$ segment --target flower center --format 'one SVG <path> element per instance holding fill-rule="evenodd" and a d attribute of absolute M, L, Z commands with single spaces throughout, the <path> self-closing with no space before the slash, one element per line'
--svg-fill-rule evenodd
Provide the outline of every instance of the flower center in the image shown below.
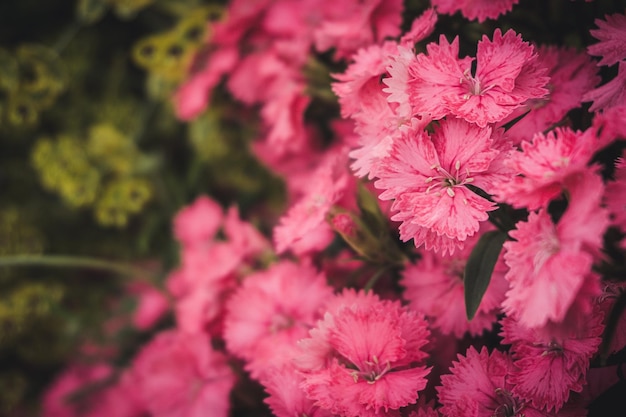
<path fill-rule="evenodd" d="M 474 178 L 469 177 L 470 174 L 467 168 L 465 172 L 461 171 L 461 165 L 460 161 L 456 161 L 452 174 L 437 164 L 432 166 L 431 169 L 435 171 L 435 175 L 429 177 L 424 181 L 427 183 L 433 183 L 427 188 L 426 193 L 430 193 L 430 190 L 438 186 L 442 189 L 445 189 L 446 193 L 451 197 L 455 197 L 454 187 L 465 185 L 473 182 Z"/>
<path fill-rule="evenodd" d="M 497 401 L 499 404 L 495 409 L 491 417 L 523 417 L 524 415 L 520 413 L 523 409 L 523 404 L 519 404 L 513 397 L 511 393 L 505 390 L 500 388 L 496 388 L 495 391 Z"/>
<path fill-rule="evenodd" d="M 366 361 L 360 366 L 356 366 L 357 369 L 351 372 L 351 376 L 353 377 L 355 384 L 360 377 L 365 380 L 370 384 L 374 383 L 392 369 L 388 360 L 383 367 L 376 356 L 373 356 L 372 361 Z"/>
<path fill-rule="evenodd" d="M 482 86 L 480 81 L 478 78 L 471 75 L 470 69 L 466 69 L 463 74 L 459 81 L 460 84 L 465 84 L 468 90 L 468 92 L 462 96 L 466 101 L 472 96 L 482 95 L 484 93 L 494 87 L 494 85 L 486 86 L 488 87 Z"/>

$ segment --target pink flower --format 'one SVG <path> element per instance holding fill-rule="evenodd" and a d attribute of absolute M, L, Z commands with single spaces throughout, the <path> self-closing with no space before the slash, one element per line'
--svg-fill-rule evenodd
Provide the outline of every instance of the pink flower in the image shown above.
<path fill-rule="evenodd" d="M 247 277 L 244 282 L 227 302 L 224 329 L 224 337 L 229 351 L 247 361 L 246 368 L 251 371 L 253 377 L 258 378 L 270 364 L 279 367 L 290 362 L 296 350 L 296 341 L 306 336 L 309 329 L 313 327 L 317 319 L 321 317 L 319 310 L 332 295 L 332 288 L 326 284 L 325 276 L 310 266 L 299 265 L 291 262 L 284 261 L 271 266 L 268 270 L 257 272 Z"/>
<path fill-rule="evenodd" d="M 537 133 L 530 142 L 524 141 L 521 145 L 521 152 L 513 153 L 505 163 L 513 172 L 521 175 L 499 181 L 494 185 L 496 197 L 501 201 L 508 203 L 517 208 L 526 207 L 530 210 L 535 210 L 541 207 L 546 207 L 550 201 L 560 195 L 564 187 L 564 181 L 573 174 L 580 172 L 586 172 L 586 167 L 591 158 L 596 147 L 595 138 L 588 134 L 573 131 L 568 128 L 557 128 L 547 134 Z"/>
<path fill-rule="evenodd" d="M 404 222 L 400 228 L 402 240 L 414 239 L 416 247 L 423 245 L 428 249 L 453 253 L 456 247 L 462 247 L 464 241 L 478 231 L 481 222 L 488 219 L 487 212 L 496 209 L 495 204 L 479 196 L 464 186 L 468 184 L 474 185 L 490 193 L 492 181 L 503 173 L 496 168 L 504 154 L 497 148 L 502 148 L 499 138 L 489 127 L 482 128 L 459 119 L 442 120 L 430 137 L 425 131 L 406 129 L 395 143 L 388 157 L 384 158 L 378 172 L 379 180 L 375 182 L 375 187 L 386 190 L 379 197 L 383 200 L 394 199 L 391 209 L 398 212 L 391 219 Z"/>
<path fill-rule="evenodd" d="M 604 110 L 619 106 L 623 106 L 626 105 L 626 61 L 620 61 L 618 68 L 618 73 L 616 77 L 607 83 L 593 90 L 587 92 L 583 97 L 583 102 L 593 101 L 593 103 L 589 110 L 589 111 L 594 112 L 598 110 Z"/>
<path fill-rule="evenodd" d="M 129 292 L 138 298 L 137 305 L 132 318 L 133 323 L 139 330 L 147 330 L 153 326 L 169 309 L 169 302 L 165 294 L 153 286 L 142 282 L 135 282 L 129 286 Z"/>
<path fill-rule="evenodd" d="M 189 334 L 172 330 L 160 333 L 145 346 L 135 359 L 132 368 L 132 376 L 139 390 L 141 398 L 151 414 L 161 417 L 192 417 L 205 415 L 208 409 L 213 415 L 227 417 L 230 406 L 229 394 L 235 382 L 235 376 L 228 365 L 224 355 L 212 349 L 208 337 L 202 334 Z"/>
<path fill-rule="evenodd" d="M 614 176 L 614 181 L 611 181 L 607 184 L 604 197 L 605 201 L 612 218 L 612 223 L 619 227 L 624 232 L 626 232 L 626 151 L 623 150 L 622 157 L 618 159 Z"/>
<path fill-rule="evenodd" d="M 482 23 L 487 19 L 495 19 L 499 16 L 512 10 L 513 6 L 519 2 L 519 0 L 433 0 L 432 3 L 438 13 L 449 14 L 453 14 L 460 10 L 463 16 L 470 20 L 477 20 Z"/>
<path fill-rule="evenodd" d="M 475 75 L 471 69 L 473 58 L 458 59 L 459 48 L 458 37 L 450 44 L 442 34 L 439 44 L 432 43 L 427 46 L 428 55 L 420 54 L 409 65 L 409 76 L 407 88 L 410 104 L 415 114 L 439 119 L 450 113 L 482 127 L 502 120 L 527 101 L 544 97 L 549 92 L 545 87 L 550 79 L 545 75 L 546 70 L 538 64 L 535 49 L 510 29 L 503 36 L 498 28 L 491 41 L 486 36 L 478 43 Z"/>
<path fill-rule="evenodd" d="M 556 414 L 534 406 L 530 403 L 518 398 L 511 392 L 514 386 L 508 382 L 508 378 L 514 368 L 511 358 L 506 354 L 496 350 L 490 353 L 485 346 L 479 352 L 471 345 L 464 356 L 458 354 L 458 361 L 454 361 L 449 374 L 441 377 L 441 386 L 436 388 L 439 395 L 439 402 L 443 405 L 439 410 L 444 417 L 491 417 L 496 416 L 519 417 L 557 417 Z M 587 415 L 586 410 L 574 405 L 561 411 L 558 417 L 583 417 Z"/>
<path fill-rule="evenodd" d="M 315 46 L 318 51 L 325 51 L 331 48 L 335 48 L 335 58 L 339 59 L 347 57 L 362 47 L 368 46 L 374 43 L 379 43 L 387 37 L 397 37 L 400 33 L 400 27 L 402 20 L 403 2 L 399 0 L 367 0 L 363 1 L 345 0 L 341 2 L 328 1 L 324 3 L 323 15 L 318 27 L 314 31 Z"/>
<path fill-rule="evenodd" d="M 538 63 L 548 69 L 550 81 L 547 86 L 549 93 L 545 98 L 530 100 L 501 123 L 506 123 L 526 111 L 530 110 L 523 118 L 512 126 L 507 132 L 508 138 L 516 143 L 531 139 L 535 133 L 541 133 L 554 124 L 562 120 L 570 110 L 579 107 L 582 103 L 582 98 L 584 94 L 596 86 L 600 80 L 597 74 L 597 68 L 586 54 L 580 53 L 572 49 L 568 49 L 542 46 L 538 48 Z"/>
<path fill-rule="evenodd" d="M 314 402 L 306 396 L 300 385 L 303 383 L 303 377 L 298 373 L 294 367 L 286 365 L 280 368 L 272 368 L 268 371 L 264 372 L 261 382 L 269 396 L 264 400 L 269 406 L 276 417 L 290 417 L 297 416 L 320 417 L 331 417 L 332 415 L 329 411 L 314 405 Z"/>
<path fill-rule="evenodd" d="M 511 385 L 506 383 L 506 378 L 512 369 L 512 363 L 510 357 L 499 351 L 495 350 L 490 354 L 485 346 L 479 352 L 471 345 L 465 355 L 458 355 L 458 361 L 454 361 L 449 374 L 441 376 L 441 386 L 437 387 L 438 397 L 442 407 L 439 411 L 446 417 L 464 417 L 468 416 L 483 417 L 498 415 L 506 410 L 509 416 L 522 417 L 522 403 L 514 398 L 510 391 Z"/>
<path fill-rule="evenodd" d="M 107 364 L 99 364 L 90 365 L 73 365 L 64 370 L 54 381 L 50 386 L 44 395 L 42 405 L 42 415 L 45 417 L 77 417 L 81 416 L 80 410 L 89 406 L 91 396 L 78 396 L 72 401 L 72 395 L 77 395 L 81 389 L 87 389 L 94 384 L 93 386 L 104 381 L 112 375 L 112 368 Z M 89 392 L 85 390 L 85 395 Z"/>
<path fill-rule="evenodd" d="M 191 204 L 185 207 L 178 212 L 173 220 L 174 228 L 174 235 L 178 241 L 182 243 L 186 247 L 202 245 L 207 245 L 214 237 L 221 225 L 223 219 L 222 208 L 213 200 L 206 196 L 200 196 Z"/>
<path fill-rule="evenodd" d="M 566 185 L 570 193 L 569 206 L 557 224 L 554 224 L 547 211 L 543 209 L 536 213 L 532 212 L 526 222 L 519 222 L 514 230 L 509 233 L 514 240 L 504 243 L 505 252 L 504 259 L 510 269 L 506 276 L 511 287 L 503 304 L 504 309 L 518 319 L 521 324 L 530 328 L 542 327 L 551 322 L 562 323 L 570 313 L 570 308 L 581 308 L 574 303 L 579 294 L 584 294 L 594 257 L 602 245 L 602 238 L 608 223 L 608 213 L 599 206 L 603 188 L 602 181 L 594 172 L 586 172 L 571 178 Z"/>
<path fill-rule="evenodd" d="M 331 208 L 340 201 L 349 190 L 355 185 L 353 176 L 346 170 L 347 160 L 347 149 L 341 148 L 328 153 L 327 157 L 313 173 L 311 179 L 310 187 L 305 195 L 294 205 L 288 211 L 281 219 L 279 224 L 274 230 L 274 238 L 276 249 L 278 253 L 284 252 L 300 242 L 304 244 L 298 248 L 303 252 L 325 247 L 332 238 L 333 234 L 324 234 L 322 238 L 330 238 L 319 242 L 311 237 L 316 237 L 315 232 L 323 228 L 330 231 L 330 227 L 326 223 L 326 216 Z"/>
<path fill-rule="evenodd" d="M 514 385 L 512 393 L 538 408 L 558 412 L 569 399 L 571 392 L 581 392 L 585 383 L 590 360 L 595 354 L 601 341 L 601 336 L 604 328 L 603 315 L 597 307 L 593 314 L 589 316 L 575 332 L 564 338 L 547 338 L 543 335 L 522 325 L 513 318 L 508 317 L 502 320 L 503 344 L 510 344 L 514 363 L 514 368 L 507 381 Z"/>
<path fill-rule="evenodd" d="M 509 283 L 503 278 L 507 267 L 501 262 L 492 275 L 489 286 L 482 300 L 475 317 L 471 321 L 467 320 L 465 308 L 463 276 L 465 265 L 472 250 L 480 235 L 476 234 L 466 242 L 464 249 L 456 252 L 452 255 L 441 255 L 428 251 L 421 253 L 421 259 L 414 264 L 409 264 L 402 273 L 401 283 L 406 289 L 403 294 L 403 298 L 409 301 L 411 308 L 426 315 L 431 321 L 432 326 L 438 329 L 444 334 L 452 334 L 460 339 L 467 332 L 473 336 L 478 336 L 485 330 L 490 329 L 497 320 L 497 316 L 500 312 L 500 306 Z"/>
<path fill-rule="evenodd" d="M 626 15 L 617 13 L 612 15 L 605 15 L 605 20 L 596 19 L 595 23 L 599 28 L 590 30 L 591 35 L 601 41 L 588 47 L 587 50 L 590 55 L 603 57 L 597 64 L 610 66 L 622 60 L 626 59 Z"/>
<path fill-rule="evenodd" d="M 302 385 L 308 397 L 314 400 L 316 405 L 333 413 L 348 417 L 375 417 L 381 414 L 399 416 L 398 408 L 417 402 L 419 392 L 426 386 L 426 376 L 430 370 L 419 365 L 427 355 L 420 349 L 426 344 L 429 333 L 426 323 L 422 316 L 401 306 L 398 302 L 380 301 L 376 296 L 368 296 L 362 293 L 354 294 L 347 293 L 339 297 L 316 327 L 310 331 L 310 338 L 301 341 L 302 354 L 296 361 L 304 379 Z"/>

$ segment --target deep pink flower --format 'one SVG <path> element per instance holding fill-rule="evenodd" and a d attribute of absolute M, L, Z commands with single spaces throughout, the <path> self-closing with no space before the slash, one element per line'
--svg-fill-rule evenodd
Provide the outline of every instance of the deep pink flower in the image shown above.
<path fill-rule="evenodd" d="M 439 13 L 448 14 L 453 14 L 460 10 L 463 16 L 470 20 L 477 20 L 482 23 L 487 19 L 495 19 L 499 16 L 512 10 L 513 6 L 519 2 L 519 0 L 433 0 L 432 3 Z"/>
<path fill-rule="evenodd" d="M 588 47 L 587 50 L 590 55 L 603 57 L 597 64 L 610 66 L 622 60 L 626 59 L 626 15 L 622 14 L 605 15 L 605 20 L 595 19 L 595 23 L 599 28 L 590 30 L 591 35 L 601 41 Z"/>
<path fill-rule="evenodd" d="M 592 105 L 589 109 L 589 111 L 594 112 L 600 110 L 606 110 L 614 107 L 626 105 L 626 61 L 622 61 L 619 63 L 617 76 L 607 83 L 593 90 L 589 91 L 584 95 L 583 100 L 584 102 L 593 101 Z"/>
<path fill-rule="evenodd" d="M 538 64 L 537 55 L 532 45 L 525 42 L 511 29 L 503 35 L 498 28 L 490 41 L 485 35 L 477 45 L 476 72 L 472 73 L 472 57 L 458 58 L 459 48 L 458 37 L 450 44 L 442 34 L 439 44 L 433 43 L 427 45 L 428 55 L 420 54 L 409 65 L 409 74 L 407 89 L 410 104 L 414 114 L 439 119 L 450 113 L 482 127 L 501 121 L 528 100 L 542 98 L 549 92 L 545 87 L 550 79 L 546 75 L 546 69 Z"/>
<path fill-rule="evenodd" d="M 449 374 L 441 377 L 441 386 L 436 388 L 439 395 L 439 402 L 443 405 L 439 410 L 444 417 L 491 417 L 496 416 L 519 417 L 557 417 L 556 413 L 550 412 L 534 406 L 530 403 L 518 398 L 512 393 L 513 385 L 507 381 L 514 367 L 511 358 L 505 353 L 495 350 L 489 353 L 485 346 L 479 352 L 471 345 L 465 356 L 458 354 L 458 361 L 454 361 Z M 563 409 L 558 417 L 583 417 L 587 415 L 586 409 L 572 404 L 567 410 Z"/>
<path fill-rule="evenodd" d="M 444 334 L 452 334 L 459 339 L 468 331 L 470 335 L 477 336 L 494 325 L 500 312 L 500 305 L 508 288 L 508 284 L 504 277 L 507 267 L 500 261 L 492 276 L 489 285 L 475 316 L 471 321 L 467 320 L 465 308 L 463 274 L 467 259 L 481 234 L 477 234 L 467 240 L 464 250 L 457 251 L 452 255 L 443 255 L 428 251 L 421 253 L 421 259 L 414 264 L 410 264 L 403 270 L 401 283 L 406 289 L 403 294 L 403 298 L 409 301 L 409 306 L 413 309 L 426 315 L 433 327 L 438 329 Z"/>
<path fill-rule="evenodd" d="M 532 212 L 527 221 L 517 223 L 516 229 L 508 233 L 516 240 L 504 243 L 505 252 L 504 259 L 510 269 L 506 276 L 510 284 L 510 288 L 503 303 L 505 310 L 517 318 L 522 325 L 532 328 L 542 327 L 550 322 L 559 323 L 565 320 L 578 296 L 582 291 L 590 273 L 594 258 L 602 244 L 602 238 L 608 223 L 608 213 L 600 207 L 600 200 L 603 190 L 602 180 L 592 170 L 571 178 L 566 185 L 570 193 L 569 206 L 557 224 L 554 224 L 548 212 L 542 208 L 538 213 Z"/>
<path fill-rule="evenodd" d="M 585 93 L 592 89 L 599 83 L 600 79 L 597 73 L 597 68 L 587 55 L 571 49 L 541 46 L 537 49 L 539 65 L 547 67 L 550 81 L 547 87 L 550 93 L 543 98 L 531 100 L 527 102 L 502 123 L 506 123 L 510 119 L 517 117 L 524 112 L 529 111 L 522 119 L 514 124 L 507 132 L 507 137 L 515 143 L 532 139 L 535 133 L 540 133 L 546 130 L 552 125 L 561 121 L 567 114 L 571 110 L 578 107 L 582 104 L 582 98 Z"/>
<path fill-rule="evenodd" d="M 414 239 L 416 247 L 423 245 L 427 248 L 452 253 L 456 247 L 462 247 L 464 241 L 478 231 L 481 222 L 488 219 L 487 212 L 496 209 L 495 204 L 469 190 L 465 185 L 470 183 L 490 193 L 492 180 L 503 174 L 496 167 L 505 154 L 498 149 L 503 147 L 499 140 L 499 132 L 494 133 L 490 127 L 482 128 L 459 119 L 442 120 L 430 137 L 425 131 L 406 129 L 394 144 L 388 157 L 384 158 L 378 171 L 379 180 L 374 183 L 377 188 L 385 190 L 379 197 L 383 200 L 394 199 L 391 209 L 398 212 L 391 219 L 404 222 L 400 228 L 402 240 Z"/>
<path fill-rule="evenodd" d="M 301 386 L 303 378 L 293 366 L 286 365 L 279 368 L 272 368 L 264 373 L 261 382 L 269 396 L 264 400 L 270 407 L 276 417 L 291 417 L 296 416 L 319 417 L 330 417 L 333 415 L 327 410 L 316 406 L 313 401 L 306 396 Z"/>
<path fill-rule="evenodd" d="M 557 128 L 547 134 L 537 133 L 530 142 L 524 140 L 521 145 L 521 152 L 514 152 L 504 163 L 514 172 L 520 175 L 498 181 L 493 187 L 498 200 L 508 203 L 517 208 L 525 207 L 531 210 L 535 210 L 541 207 L 546 207 L 551 200 L 559 196 L 563 190 L 565 180 L 575 173 L 586 172 L 586 167 L 596 149 L 596 139 L 588 134 L 573 131 L 568 128 Z"/>
<path fill-rule="evenodd" d="M 321 316 L 320 309 L 328 299 L 332 297 L 332 288 L 326 284 L 325 276 L 319 273 L 312 267 L 284 261 L 272 266 L 264 271 L 257 272 L 247 277 L 244 282 L 227 302 L 224 329 L 224 337 L 229 351 L 247 361 L 246 368 L 252 372 L 253 377 L 258 378 L 269 365 L 279 367 L 291 361 L 296 350 L 296 341 L 306 336 L 308 331 Z"/>
<path fill-rule="evenodd" d="M 503 343 L 511 345 L 514 368 L 508 380 L 513 386 L 512 393 L 525 401 L 531 402 L 533 406 L 550 411 L 558 412 L 568 400 L 571 392 L 581 392 L 585 383 L 590 360 L 595 354 L 601 341 L 601 336 L 604 328 L 603 315 L 597 307 L 594 311 L 570 337 L 547 338 L 542 334 L 523 326 L 513 318 L 508 317 L 502 320 Z"/>
<path fill-rule="evenodd" d="M 614 181 L 611 181 L 607 184 L 604 198 L 608 209 L 612 217 L 612 222 L 624 232 L 626 232 L 626 151 L 624 151 L 621 158 L 618 159 L 615 168 Z"/>
<path fill-rule="evenodd" d="M 207 410 L 211 410 L 212 415 L 227 417 L 230 405 L 229 394 L 235 382 L 235 376 L 230 368 L 224 355 L 212 349 L 209 338 L 201 333 L 192 334 L 171 330 L 159 334 L 143 348 L 134 361 L 132 368 L 132 376 L 139 391 L 142 399 L 151 414 L 161 417 L 194 417 L 206 415 Z"/>
<path fill-rule="evenodd" d="M 346 293 L 338 297 L 335 305 L 330 307 L 324 318 L 310 333 L 310 338 L 301 341 L 302 352 L 296 362 L 304 378 L 302 385 L 309 397 L 319 406 L 335 414 L 348 417 L 375 417 L 381 414 L 399 416 L 398 408 L 417 402 L 418 392 L 426 386 L 426 379 L 429 369 L 420 365 L 427 355 L 421 349 L 426 344 L 429 333 L 424 317 L 401 306 L 399 302 L 381 301 L 376 296 L 368 296 L 362 293 L 354 294 Z"/>

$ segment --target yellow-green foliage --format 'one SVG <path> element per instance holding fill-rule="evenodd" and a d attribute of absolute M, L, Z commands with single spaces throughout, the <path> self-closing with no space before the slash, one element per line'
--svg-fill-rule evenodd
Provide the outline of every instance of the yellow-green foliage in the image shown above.
<path fill-rule="evenodd" d="M 32 155 L 32 162 L 39 175 L 45 188 L 59 194 L 68 205 L 76 208 L 93 206 L 96 219 L 101 225 L 122 227 L 127 224 L 129 215 L 139 213 L 152 195 L 150 183 L 137 175 L 146 165 L 146 157 L 141 154 L 131 139 L 109 124 L 99 124 L 92 126 L 85 141 L 63 135 L 54 140 L 43 138 L 39 139 L 33 148 Z"/>
<path fill-rule="evenodd" d="M 54 50 L 45 46 L 36 44 L 21 44 L 13 54 L 4 49 L 0 49 L 0 92 L 0 125 L 5 124 L 14 126 L 33 125 L 38 121 L 40 112 L 48 108 L 55 103 L 59 95 L 65 90 L 67 82 L 65 69 L 59 56 Z"/>

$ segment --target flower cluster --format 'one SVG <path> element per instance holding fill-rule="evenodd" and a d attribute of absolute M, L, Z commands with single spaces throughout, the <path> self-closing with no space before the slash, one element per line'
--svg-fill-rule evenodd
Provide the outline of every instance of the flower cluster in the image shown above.
<path fill-rule="evenodd" d="M 486 22 L 516 9 L 518 1 L 434 1 L 419 14 L 399 1 L 233 0 L 222 20 L 209 22 L 211 33 L 206 49 L 173 99 L 181 119 L 194 119 L 206 109 L 211 94 L 223 86 L 246 113 L 258 110 L 259 136 L 250 147 L 257 157 L 285 181 L 285 206 L 242 209 L 205 195 L 179 210 L 173 221 L 173 234 L 181 249 L 177 267 L 166 277 L 164 289 L 146 288 L 146 329 L 171 310 L 175 328 L 152 328 L 151 339 L 123 365 L 74 363 L 54 382 L 44 401 L 44 415 L 184 416 L 237 414 L 237 400 L 250 385 L 264 391 L 263 403 L 275 416 L 366 417 L 530 417 L 583 416 L 598 397 L 590 368 L 611 353 L 624 351 L 624 327 L 610 306 L 624 304 L 623 267 L 626 227 L 626 166 L 622 149 L 626 133 L 626 15 L 607 15 L 590 34 L 600 42 L 588 46 L 587 52 L 560 45 L 538 45 L 514 29 L 484 29 L 468 38 L 439 33 L 443 15 L 461 12 L 459 19 Z M 601 79 L 592 56 L 602 57 L 597 65 L 620 65 L 616 77 L 598 88 Z M 66 395 L 84 384 L 104 385 L 65 402 Z M 602 337 L 613 337 L 611 344 L 600 353 Z"/>

